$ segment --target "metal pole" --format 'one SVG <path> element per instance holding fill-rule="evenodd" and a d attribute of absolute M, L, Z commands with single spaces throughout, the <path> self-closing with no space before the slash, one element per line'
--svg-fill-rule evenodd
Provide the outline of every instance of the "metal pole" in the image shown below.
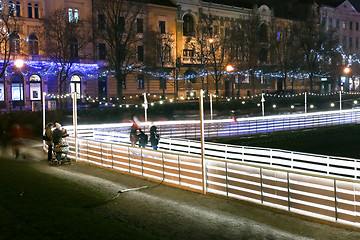
<path fill-rule="evenodd" d="M 265 103 L 264 93 L 262 93 L 261 104 L 262 102 L 262 115 L 264 118 L 264 101 Z"/>
<path fill-rule="evenodd" d="M 143 93 L 144 97 L 144 102 L 145 116 L 145 122 L 147 122 L 147 114 L 148 104 L 146 96 L 146 93 Z"/>
<path fill-rule="evenodd" d="M 76 97 L 77 93 L 75 92 L 72 93 L 73 101 L 73 124 L 74 128 L 75 142 L 75 160 L 77 163 L 78 153 L 77 136 L 77 99 Z"/>
<path fill-rule="evenodd" d="M 42 112 L 43 124 L 43 130 L 45 129 L 46 123 L 46 119 L 45 110 L 46 110 L 45 106 L 45 102 L 46 92 L 43 92 L 42 101 L 42 108 L 43 114 Z M 46 144 L 44 139 L 43 141 L 43 149 L 45 152 L 46 148 Z"/>
<path fill-rule="evenodd" d="M 213 109 L 212 98 L 212 94 L 210 94 L 210 112 L 211 120 L 213 120 Z"/>
<path fill-rule="evenodd" d="M 307 113 L 307 92 L 305 92 L 305 113 Z"/>
<path fill-rule="evenodd" d="M 340 105 L 340 112 L 342 109 L 342 90 L 339 91 Z"/>
<path fill-rule="evenodd" d="M 204 154 L 204 124 L 203 105 L 203 97 L 204 93 L 202 88 L 200 91 L 200 120 L 201 138 L 201 156 L 202 174 L 203 192 L 203 194 L 206 194 L 206 174 Z"/>

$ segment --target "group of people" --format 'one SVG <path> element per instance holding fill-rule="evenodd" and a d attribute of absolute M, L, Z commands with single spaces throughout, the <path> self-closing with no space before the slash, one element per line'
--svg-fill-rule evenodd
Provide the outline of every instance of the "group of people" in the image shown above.
<path fill-rule="evenodd" d="M 148 137 L 141 129 L 136 122 L 137 121 L 133 121 L 133 125 L 131 126 L 130 133 L 130 138 L 131 146 L 136 146 L 137 141 L 139 145 L 139 147 L 145 148 L 148 143 Z M 157 132 L 157 128 L 153 123 L 152 126 L 150 128 L 150 143 L 153 149 L 153 150 L 157 150 L 159 142 L 159 135 Z"/>
<path fill-rule="evenodd" d="M 47 160 L 50 161 L 52 160 L 53 148 L 56 148 L 62 141 L 65 137 L 69 136 L 65 128 L 62 128 L 61 124 L 59 123 L 52 124 L 54 123 L 50 122 L 45 126 L 45 132 L 43 138 L 45 141 L 48 147 L 48 155 Z M 57 151 L 53 151 L 55 152 L 56 159 L 60 159 L 61 155 L 61 152 Z M 55 125 L 55 129 L 53 131 L 53 129 Z"/>

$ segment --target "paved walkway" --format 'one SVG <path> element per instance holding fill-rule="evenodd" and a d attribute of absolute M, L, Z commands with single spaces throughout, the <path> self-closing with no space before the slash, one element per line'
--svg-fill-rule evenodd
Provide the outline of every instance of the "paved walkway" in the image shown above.
<path fill-rule="evenodd" d="M 35 165 L 39 170 L 67 180 L 87 185 L 94 189 L 107 195 L 109 200 L 98 206 L 93 206 L 96 210 L 120 221 L 124 221 L 153 233 L 161 239 L 293 239 L 324 239 L 345 240 L 360 239 L 360 232 L 356 232 L 311 222 L 244 204 L 240 202 L 200 194 L 167 186 L 124 174 L 79 163 L 61 166 L 53 166 L 44 161 L 40 161 Z M 122 193 L 117 196 L 118 190 L 146 186 L 149 188 Z"/>

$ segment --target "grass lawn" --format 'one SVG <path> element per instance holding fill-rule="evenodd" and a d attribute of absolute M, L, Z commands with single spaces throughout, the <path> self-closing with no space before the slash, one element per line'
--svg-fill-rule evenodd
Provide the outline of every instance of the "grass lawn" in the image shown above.
<path fill-rule="evenodd" d="M 0 239 L 40 239 L 44 240 L 63 239 L 153 239 L 153 236 L 124 222 L 107 217 L 95 208 L 90 207 L 107 200 L 106 197 L 92 191 L 87 187 L 63 180 L 38 171 L 29 163 L 3 159 L 0 158 Z"/>
<path fill-rule="evenodd" d="M 283 132 L 277 132 L 259 135 L 247 136 L 234 138 L 220 139 L 213 140 L 213 142 L 225 143 L 226 144 L 251 146 L 273 148 L 291 150 L 295 151 L 329 155 L 356 158 L 360 158 L 360 149 L 358 145 L 360 145 L 360 124 L 350 124 L 348 125 L 344 125 L 318 128 Z"/>

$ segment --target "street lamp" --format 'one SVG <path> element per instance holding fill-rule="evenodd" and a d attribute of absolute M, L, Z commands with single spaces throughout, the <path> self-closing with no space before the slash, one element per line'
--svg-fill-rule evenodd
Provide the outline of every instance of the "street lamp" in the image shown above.
<path fill-rule="evenodd" d="M 344 70 L 345 75 L 346 74 L 345 89 L 350 90 L 348 89 L 349 85 L 349 78 L 350 68 L 349 67 L 345 67 Z"/>
<path fill-rule="evenodd" d="M 233 66 L 229 64 L 229 65 L 226 66 L 226 71 L 229 73 L 233 71 L 234 69 L 234 67 Z M 233 78 L 231 78 L 231 85 L 232 95 L 231 95 L 233 99 L 234 97 L 234 87 Z"/>
<path fill-rule="evenodd" d="M 20 90 L 19 88 L 20 92 L 20 112 L 22 109 L 23 104 L 24 106 L 24 80 L 23 75 L 21 71 L 22 66 L 23 68 L 24 62 L 22 59 L 17 59 L 14 63 L 15 67 L 16 67 L 20 70 L 22 81 L 22 85 Z"/>

